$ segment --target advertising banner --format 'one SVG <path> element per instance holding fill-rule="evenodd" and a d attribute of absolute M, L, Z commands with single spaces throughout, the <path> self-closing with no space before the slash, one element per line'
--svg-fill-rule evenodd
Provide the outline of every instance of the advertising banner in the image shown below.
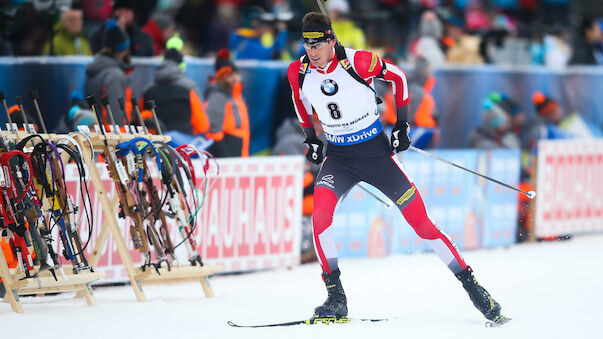
<path fill-rule="evenodd" d="M 204 263 L 223 265 L 226 272 L 254 270 L 298 264 L 300 255 L 302 181 L 304 158 L 299 156 L 237 158 L 219 159 L 220 176 L 209 178 L 216 181 L 213 188 L 206 197 L 197 217 L 196 228 L 193 235 Z M 68 165 L 66 169 L 67 189 L 72 195 L 76 205 L 80 206 L 77 221 L 81 231 L 82 242 L 90 240 L 85 252 L 89 258 L 93 249 L 105 216 L 92 184 L 88 185 L 92 202 L 92 214 L 94 221 L 94 227 L 90 235 L 83 206 L 79 193 L 81 187 L 78 173 L 74 165 Z M 107 272 L 105 281 L 126 281 L 127 276 L 111 234 L 109 239 L 102 251 L 97 270 Z M 130 221 L 118 217 L 118 224 L 136 267 L 143 263 L 142 255 L 133 247 L 129 231 Z M 109 199 L 113 199 L 115 192 L 115 185 L 110 179 L 104 164 L 97 164 Z M 182 241 L 174 221 L 168 217 L 168 226 L 172 240 L 176 245 Z M 182 264 L 187 264 L 187 258 L 184 246 L 180 246 L 176 251 L 178 261 Z M 201 168 L 197 168 L 196 173 L 200 179 L 203 172 Z M 162 188 L 159 195 L 162 199 L 165 193 Z M 56 240 L 57 226 L 53 228 Z M 119 214 L 119 207 L 115 212 Z"/>
<path fill-rule="evenodd" d="M 538 146 L 537 188 L 535 226 L 536 236 L 541 237 L 603 231 L 603 139 L 591 139 L 589 140 L 540 140 Z"/>

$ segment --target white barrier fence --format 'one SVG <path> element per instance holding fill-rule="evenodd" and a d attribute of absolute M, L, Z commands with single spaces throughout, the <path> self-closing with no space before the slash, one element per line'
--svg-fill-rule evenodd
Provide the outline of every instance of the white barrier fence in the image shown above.
<path fill-rule="evenodd" d="M 539 141 L 538 148 L 537 199 L 536 203 L 535 232 L 537 237 L 543 237 L 552 235 L 573 234 L 597 231 L 603 231 L 603 139 L 591 139 L 589 140 L 563 140 Z"/>

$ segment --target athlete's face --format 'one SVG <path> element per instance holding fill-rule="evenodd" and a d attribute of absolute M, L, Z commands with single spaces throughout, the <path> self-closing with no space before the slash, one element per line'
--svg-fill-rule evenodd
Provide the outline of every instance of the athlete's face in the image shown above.
<path fill-rule="evenodd" d="M 332 40 L 323 44 L 316 44 L 310 48 L 305 48 L 307 53 L 310 60 L 311 65 L 315 67 L 322 68 L 326 67 L 329 61 L 331 61 L 334 55 L 334 47 L 337 40 Z"/>

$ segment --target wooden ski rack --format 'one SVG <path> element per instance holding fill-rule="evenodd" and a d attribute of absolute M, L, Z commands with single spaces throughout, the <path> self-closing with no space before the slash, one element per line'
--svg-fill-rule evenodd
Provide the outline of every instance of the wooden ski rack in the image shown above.
<path fill-rule="evenodd" d="M 39 272 L 38 277 L 34 278 L 24 279 L 25 274 L 17 269 L 9 269 L 4 253 L 0 249 L 0 276 L 4 285 L 6 292 L 4 300 L 9 302 L 13 311 L 17 313 L 24 313 L 22 305 L 19 299 L 19 295 L 42 295 L 49 293 L 72 291 L 77 291 L 79 295 L 84 296 L 89 307 L 97 304 L 91 287 L 91 283 L 106 276 L 104 272 L 81 271 L 77 274 L 73 274 L 72 266 L 63 264 L 62 269 L 64 275 L 57 271 L 57 281 L 52 277 L 49 271 L 45 271 Z M 8 140 L 19 141 L 31 134 L 25 132 L 11 133 L 4 131 L 0 131 L 0 135 Z M 59 136 L 55 134 L 39 134 L 46 140 L 52 141 L 57 140 Z M 45 206 L 50 202 L 45 198 L 43 202 Z"/>
<path fill-rule="evenodd" d="M 105 218 L 91 255 L 88 259 L 90 266 L 96 267 L 100 258 L 101 252 L 105 245 L 110 232 L 117 248 L 137 300 L 144 303 L 147 299 L 142 289 L 142 284 L 156 284 L 179 283 L 199 281 L 206 297 L 213 297 L 214 293 L 208 281 L 208 276 L 223 270 L 222 266 L 212 265 L 196 266 L 188 265 L 180 267 L 175 266 L 169 271 L 164 266 L 159 269 L 160 274 L 149 268 L 145 271 L 135 267 L 126 245 L 126 241 L 123 236 L 117 221 L 117 212 L 119 204 L 117 193 L 110 201 L 95 163 L 89 164 L 90 150 L 81 136 L 76 136 L 76 139 L 80 144 L 86 164 L 90 171 L 92 181 L 103 210 Z M 119 135 L 107 134 L 106 139 L 109 146 L 114 146 L 121 142 L 128 141 L 135 136 L 143 137 L 153 141 L 169 142 L 172 138 L 165 136 L 143 134 L 129 135 L 125 134 Z M 95 150 L 101 150 L 104 145 L 104 136 L 92 132 L 90 139 Z"/>

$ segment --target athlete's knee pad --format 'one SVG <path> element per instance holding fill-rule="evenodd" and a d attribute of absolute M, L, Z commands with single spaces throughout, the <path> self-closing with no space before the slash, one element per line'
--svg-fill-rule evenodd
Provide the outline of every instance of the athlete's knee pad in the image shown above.
<path fill-rule="evenodd" d="M 326 228 L 330 226 L 332 222 L 334 210 L 338 199 L 333 191 L 324 187 L 316 187 L 314 193 L 314 209 L 312 214 L 313 226 L 315 234 L 317 235 L 323 232 Z"/>

